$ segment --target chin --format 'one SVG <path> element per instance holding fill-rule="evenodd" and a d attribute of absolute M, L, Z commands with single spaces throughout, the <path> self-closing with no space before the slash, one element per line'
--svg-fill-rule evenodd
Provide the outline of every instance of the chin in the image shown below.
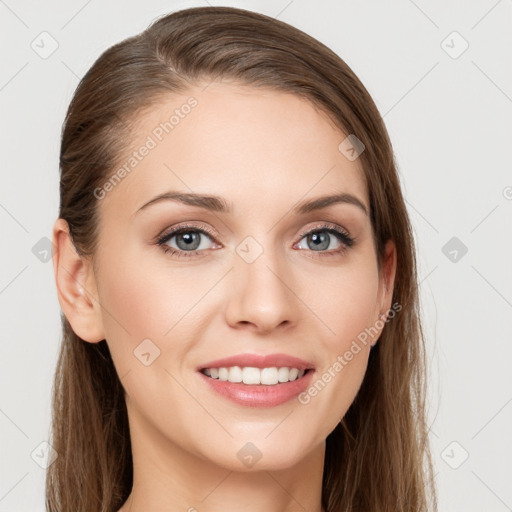
<path fill-rule="evenodd" d="M 304 459 L 313 456 L 319 448 L 323 456 L 324 439 L 319 443 L 308 442 L 304 439 L 298 440 L 295 444 L 292 439 L 272 433 L 268 439 L 264 439 L 268 432 L 268 428 L 262 436 L 252 438 L 244 436 L 243 440 L 232 439 L 216 446 L 225 446 L 221 453 L 204 453 L 204 456 L 211 462 L 227 470 L 239 472 L 275 471 L 286 470 L 303 463 Z M 269 438 L 276 435 L 274 439 Z"/>

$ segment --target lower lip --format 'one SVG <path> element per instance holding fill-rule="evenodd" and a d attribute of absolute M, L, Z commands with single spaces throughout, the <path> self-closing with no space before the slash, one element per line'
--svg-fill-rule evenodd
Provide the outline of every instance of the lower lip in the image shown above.
<path fill-rule="evenodd" d="M 201 372 L 199 372 L 200 377 L 215 391 L 226 398 L 240 405 L 252 407 L 274 407 L 285 403 L 296 397 L 308 387 L 314 371 L 309 369 L 302 378 L 290 382 L 273 385 L 246 385 L 242 383 L 234 383 L 227 381 L 222 381 L 207 376 Z"/>

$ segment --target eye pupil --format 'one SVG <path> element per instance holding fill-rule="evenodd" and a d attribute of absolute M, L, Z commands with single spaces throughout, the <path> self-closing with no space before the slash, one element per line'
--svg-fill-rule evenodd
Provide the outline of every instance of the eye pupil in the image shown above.
<path fill-rule="evenodd" d="M 324 250 L 328 248 L 330 239 L 329 235 L 325 233 L 317 232 L 319 233 L 314 233 L 310 235 L 308 237 L 311 242 L 312 240 L 315 245 L 313 246 L 317 249 Z"/>
<path fill-rule="evenodd" d="M 176 242 L 177 246 L 181 249 L 188 250 L 195 250 L 200 244 L 200 234 L 196 232 L 190 232 L 181 233 L 176 236 Z M 185 242 L 185 245 L 181 246 L 180 242 Z"/>

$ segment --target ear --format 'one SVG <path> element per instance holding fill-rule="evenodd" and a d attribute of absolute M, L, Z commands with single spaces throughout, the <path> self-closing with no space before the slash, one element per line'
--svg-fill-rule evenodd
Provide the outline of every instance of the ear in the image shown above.
<path fill-rule="evenodd" d="M 68 223 L 60 217 L 54 224 L 53 233 L 53 243 L 55 247 L 53 262 L 58 298 L 61 307 L 74 332 L 82 339 L 91 343 L 102 341 L 105 337 L 103 327 L 101 309 L 98 299 L 95 278 L 90 258 L 81 257 L 76 250 L 70 236 Z"/>
<path fill-rule="evenodd" d="M 390 240 L 386 244 L 382 266 L 379 273 L 379 280 L 377 308 L 375 318 L 375 323 L 379 320 L 385 323 L 388 312 L 390 309 L 393 295 L 397 261 L 396 247 L 394 241 Z M 372 346 L 376 344 L 384 327 L 383 325 L 372 342 Z"/>

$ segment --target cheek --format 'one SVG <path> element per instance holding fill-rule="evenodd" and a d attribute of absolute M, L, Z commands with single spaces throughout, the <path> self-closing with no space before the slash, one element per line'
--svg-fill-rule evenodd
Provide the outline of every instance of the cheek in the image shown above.
<path fill-rule="evenodd" d="M 337 271 L 330 272 L 329 276 L 315 282 L 324 285 L 314 293 L 309 291 L 309 300 L 318 306 L 314 309 L 319 319 L 324 325 L 322 338 L 326 345 L 327 352 L 332 357 L 347 350 L 353 340 L 372 325 L 377 305 L 378 289 L 378 273 L 375 264 L 369 260 L 357 265 L 340 267 Z"/>
<path fill-rule="evenodd" d="M 317 296 L 318 316 L 328 328 L 324 328 L 325 335 L 319 337 L 319 353 L 323 353 L 322 364 L 308 389 L 299 398 L 300 402 L 318 417 L 329 418 L 322 426 L 322 435 L 328 435 L 351 405 L 362 383 L 367 367 L 370 345 L 369 329 L 374 319 L 378 287 L 378 271 L 370 260 L 359 266 L 346 267 L 333 274 L 330 280 L 323 280 L 325 284 L 321 302 Z"/>
<path fill-rule="evenodd" d="M 155 268 L 155 262 L 138 254 L 131 254 L 127 250 L 113 261 L 106 250 L 102 257 L 101 277 L 98 292 L 106 338 L 112 351 L 118 354 L 118 359 L 130 357 L 143 340 L 150 339 L 163 354 L 171 345 L 176 356 L 188 347 L 184 344 L 171 343 L 177 338 L 188 339 L 191 333 L 186 333 L 194 326 L 199 325 L 201 309 L 197 303 L 211 288 L 212 276 L 208 279 L 184 266 Z"/>

